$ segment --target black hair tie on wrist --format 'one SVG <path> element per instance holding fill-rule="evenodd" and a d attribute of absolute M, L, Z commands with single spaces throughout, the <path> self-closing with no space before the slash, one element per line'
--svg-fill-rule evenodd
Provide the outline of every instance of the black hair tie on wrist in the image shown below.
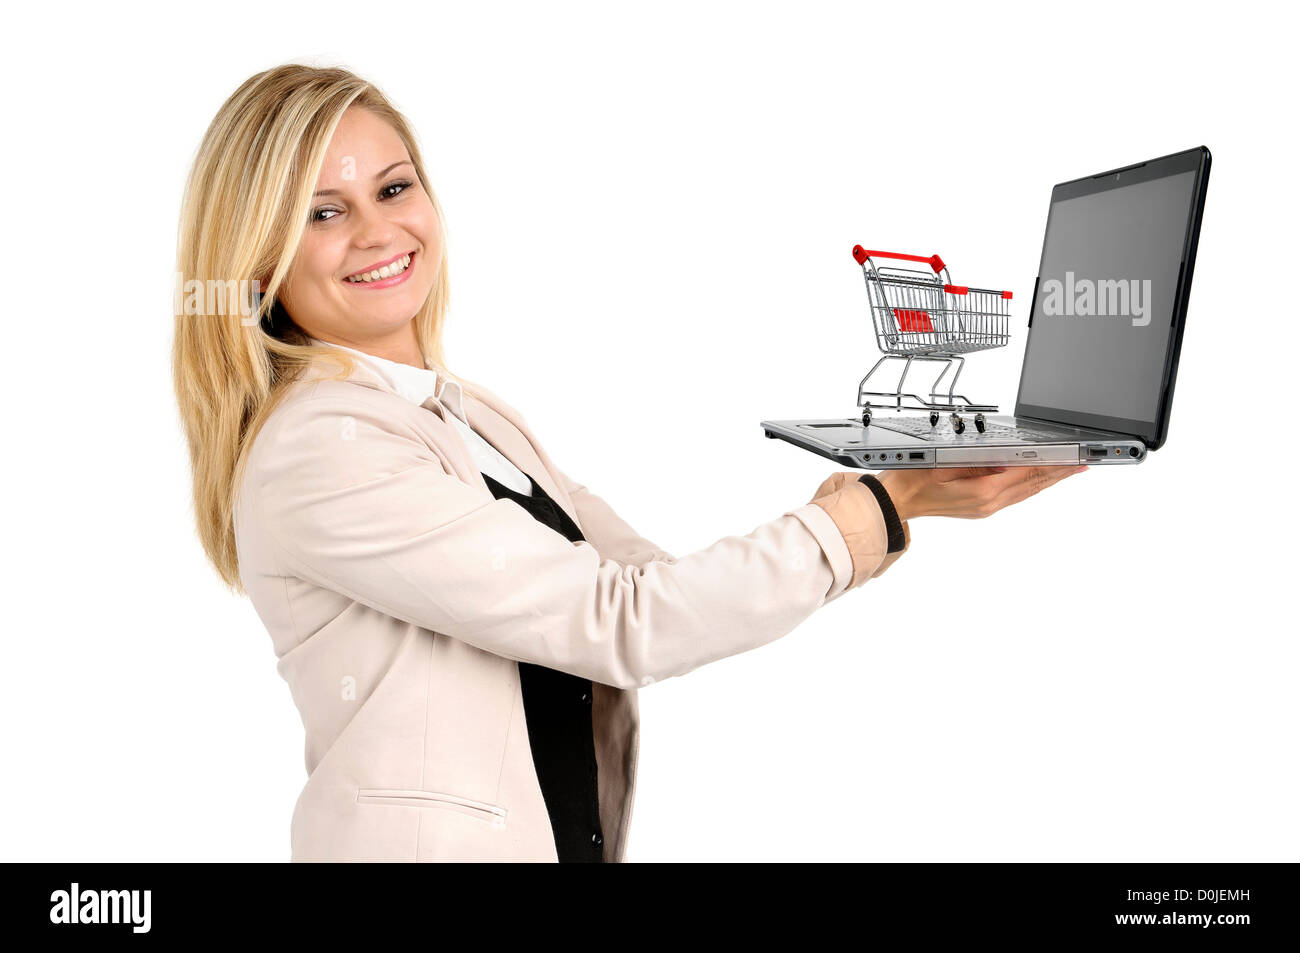
<path fill-rule="evenodd" d="M 886 525 L 888 542 L 887 553 L 894 553 L 903 550 L 906 544 L 906 539 L 903 528 L 895 507 L 885 487 L 871 474 L 864 473 L 859 477 L 859 481 L 869 487 L 875 496 L 881 508 Z"/>

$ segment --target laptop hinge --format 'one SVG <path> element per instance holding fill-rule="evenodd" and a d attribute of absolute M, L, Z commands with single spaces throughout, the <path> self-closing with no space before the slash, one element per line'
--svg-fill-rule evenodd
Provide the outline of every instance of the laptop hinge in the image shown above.
<path fill-rule="evenodd" d="M 1077 426 L 1062 421 L 1036 417 L 1022 414 L 1014 414 L 1015 419 L 1031 421 L 1055 427 L 1073 428 Z M 1098 427 L 1086 427 L 1085 429 L 1107 434 L 1126 439 L 1138 440 L 1146 447 L 1148 442 L 1139 435 L 1109 430 Z"/>
<path fill-rule="evenodd" d="M 1044 418 L 1039 418 L 1023 414 L 1014 414 L 1014 419 L 1019 420 L 1031 421 L 1035 423 L 1048 425 L 1054 427 L 1069 427 L 1072 426 L 1061 421 L 1057 421 Z"/>

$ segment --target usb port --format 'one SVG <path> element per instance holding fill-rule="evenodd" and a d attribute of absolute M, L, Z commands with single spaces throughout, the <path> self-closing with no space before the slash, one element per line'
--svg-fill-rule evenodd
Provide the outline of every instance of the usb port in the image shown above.
<path fill-rule="evenodd" d="M 1087 447 L 1087 455 L 1090 457 L 1098 458 L 1106 456 L 1106 449 L 1099 447 Z"/>
<path fill-rule="evenodd" d="M 924 452 L 918 451 L 909 452 L 909 460 L 924 460 Z"/>

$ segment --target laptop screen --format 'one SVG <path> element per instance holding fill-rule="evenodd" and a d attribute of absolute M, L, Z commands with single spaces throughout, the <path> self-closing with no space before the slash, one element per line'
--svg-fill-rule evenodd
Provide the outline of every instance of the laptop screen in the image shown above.
<path fill-rule="evenodd" d="M 1131 168 L 1059 185 L 1053 190 L 1015 413 L 1135 435 L 1152 442 L 1165 430 L 1160 424 L 1170 352 L 1181 340 L 1176 300 L 1195 211 L 1200 149 Z"/>

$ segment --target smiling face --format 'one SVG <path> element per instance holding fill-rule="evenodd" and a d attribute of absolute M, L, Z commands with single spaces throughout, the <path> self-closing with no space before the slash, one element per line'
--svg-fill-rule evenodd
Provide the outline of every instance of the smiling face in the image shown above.
<path fill-rule="evenodd" d="M 313 337 L 423 367 L 412 320 L 435 286 L 442 253 L 438 216 L 431 199 L 421 185 L 403 141 L 389 124 L 364 108 L 351 107 L 340 120 L 325 157 L 303 237 L 278 297 L 296 324 Z"/>

